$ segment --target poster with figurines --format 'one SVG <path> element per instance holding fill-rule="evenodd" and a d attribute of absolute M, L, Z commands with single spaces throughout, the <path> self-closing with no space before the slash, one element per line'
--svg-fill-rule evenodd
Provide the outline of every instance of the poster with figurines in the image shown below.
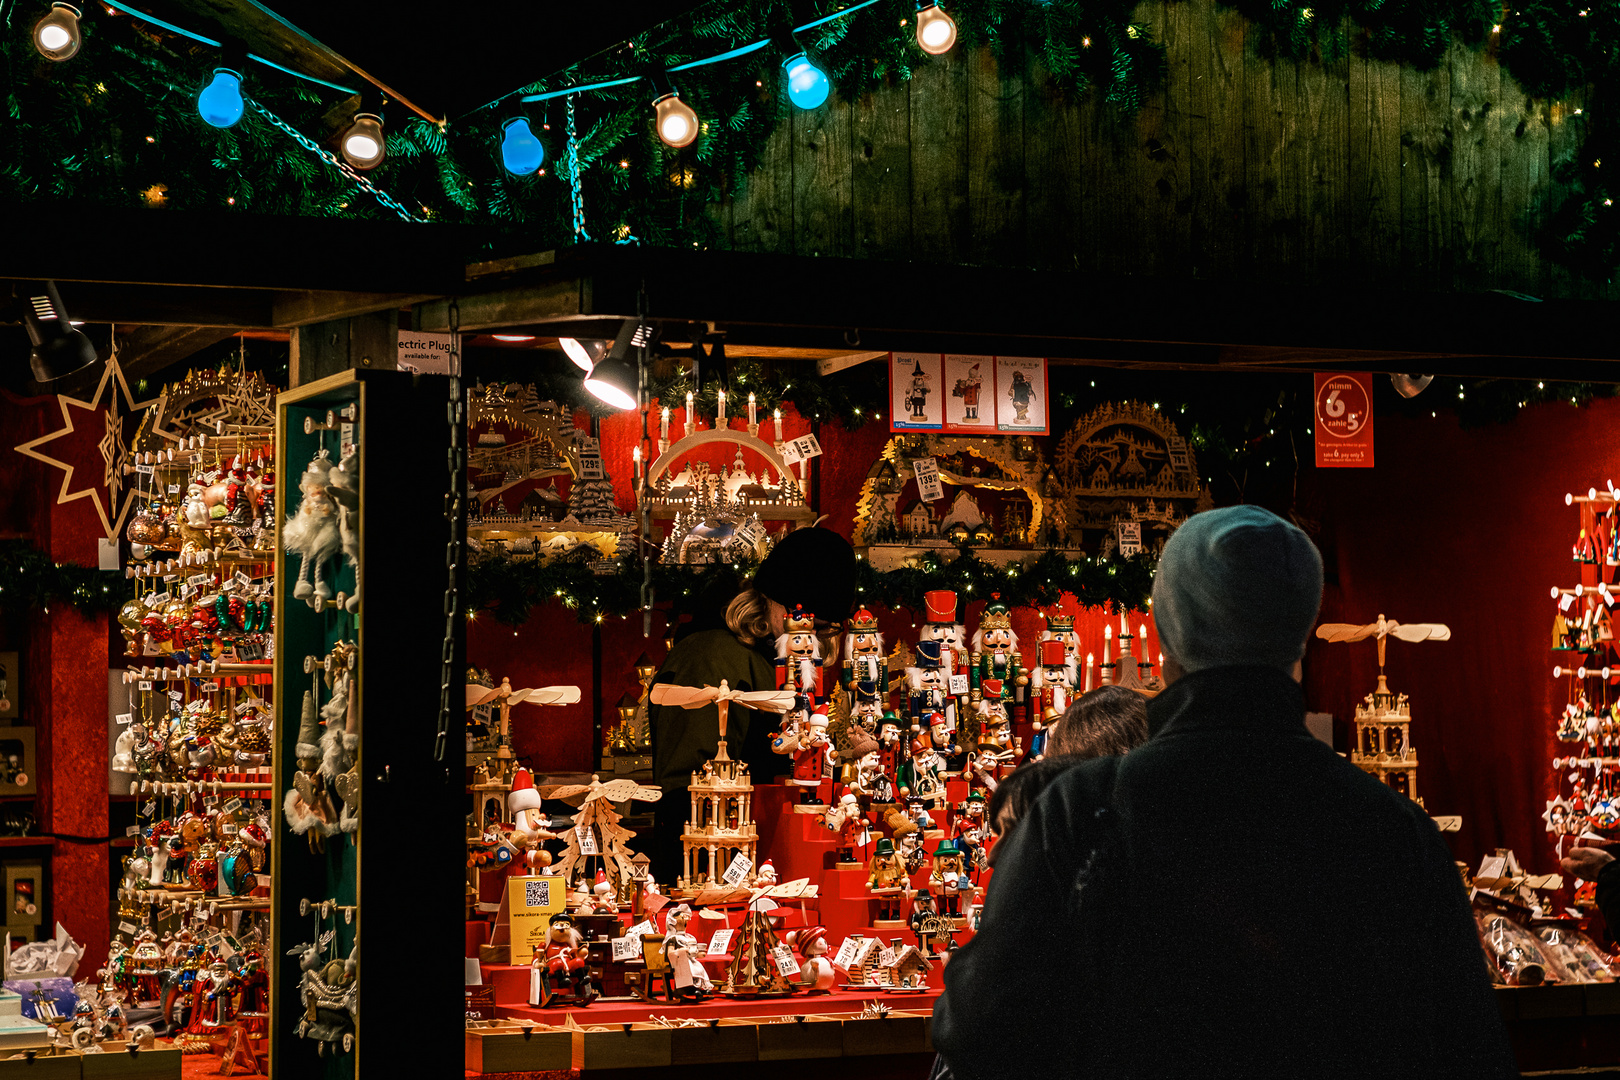
<path fill-rule="evenodd" d="M 995 360 L 996 390 L 995 411 L 998 431 L 1004 433 L 1049 434 L 1049 396 L 1047 382 L 1047 362 L 1044 358 L 996 356 Z"/>
<path fill-rule="evenodd" d="M 891 430 L 940 430 L 944 424 L 945 404 L 942 392 L 943 362 L 941 354 L 892 353 L 890 360 Z"/>

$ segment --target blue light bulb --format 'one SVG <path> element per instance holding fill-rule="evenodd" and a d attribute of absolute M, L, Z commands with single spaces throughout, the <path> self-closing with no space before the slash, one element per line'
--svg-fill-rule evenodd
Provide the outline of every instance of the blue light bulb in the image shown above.
<path fill-rule="evenodd" d="M 825 103 L 830 93 L 829 81 L 826 74 L 811 62 L 805 53 L 801 52 L 786 59 L 782 64 L 787 74 L 789 98 L 795 106 L 805 110 L 815 109 Z"/>
<path fill-rule="evenodd" d="M 503 139 L 501 145 L 502 166 L 510 173 L 519 176 L 527 176 L 537 171 L 543 162 L 545 155 L 542 143 L 532 131 L 528 120 L 521 116 L 508 120 L 503 126 Z"/>
<path fill-rule="evenodd" d="M 239 74 L 227 68 L 217 68 L 208 84 L 198 96 L 198 111 L 204 121 L 217 128 L 230 128 L 240 120 L 245 109 L 240 87 L 241 79 Z"/>

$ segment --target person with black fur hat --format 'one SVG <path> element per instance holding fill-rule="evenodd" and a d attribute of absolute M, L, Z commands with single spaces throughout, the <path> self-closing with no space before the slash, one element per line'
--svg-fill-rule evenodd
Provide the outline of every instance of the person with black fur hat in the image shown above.
<path fill-rule="evenodd" d="M 718 686 L 723 679 L 735 690 L 774 690 L 777 686 L 775 641 L 783 633 L 786 613 L 799 606 L 813 613 L 824 666 L 838 672 L 840 628 L 854 605 L 856 560 L 849 542 L 829 529 L 810 527 L 791 532 L 775 545 L 748 585 L 726 606 L 725 627 L 698 631 L 676 642 L 653 682 L 689 686 Z M 680 872 L 680 837 L 688 803 L 684 795 L 692 773 L 715 755 L 719 738 L 718 715 L 714 705 L 693 710 L 649 704 L 649 721 L 653 739 L 654 781 L 667 795 L 654 805 L 657 826 L 650 855 L 656 877 L 671 882 Z M 776 718 L 733 704 L 728 712 L 728 744 L 730 755 L 747 763 L 754 784 L 768 782 L 783 770 L 786 760 L 771 751 L 770 736 Z"/>

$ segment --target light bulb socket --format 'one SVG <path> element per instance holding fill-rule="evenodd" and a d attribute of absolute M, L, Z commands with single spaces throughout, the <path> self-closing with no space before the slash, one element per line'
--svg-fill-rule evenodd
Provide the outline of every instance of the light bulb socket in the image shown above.
<path fill-rule="evenodd" d="M 40 55 L 47 59 L 58 62 L 68 60 L 77 54 L 82 44 L 82 35 L 79 23 L 81 16 L 81 10 L 71 4 L 57 0 L 48 12 L 35 23 L 32 33 L 33 42 Z"/>
<path fill-rule="evenodd" d="M 20 297 L 24 322 L 32 347 L 30 362 L 35 381 L 42 383 L 50 382 L 95 363 L 98 357 L 94 346 L 85 335 L 73 326 L 54 282 L 44 281 L 31 284 Z"/>
<path fill-rule="evenodd" d="M 621 325 L 612 346 L 604 357 L 596 363 L 584 380 L 584 387 L 600 400 L 618 409 L 625 410 L 636 407 L 639 388 L 641 352 L 651 344 L 653 333 L 651 325 L 636 319 L 625 319 Z"/>
<path fill-rule="evenodd" d="M 353 123 L 344 131 L 340 139 L 340 148 L 343 158 L 353 167 L 360 170 L 368 170 L 381 163 L 385 156 L 385 140 L 381 124 L 381 118 L 379 114 L 362 112 L 355 114 Z"/>

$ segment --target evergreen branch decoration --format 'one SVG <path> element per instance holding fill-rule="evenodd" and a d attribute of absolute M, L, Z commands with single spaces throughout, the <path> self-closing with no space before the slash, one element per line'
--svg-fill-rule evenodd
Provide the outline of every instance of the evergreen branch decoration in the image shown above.
<path fill-rule="evenodd" d="M 115 572 L 107 572 L 70 563 L 59 564 L 30 543 L 22 540 L 0 541 L 0 608 L 17 613 L 37 607 L 47 608 L 53 603 L 66 605 L 88 612 L 115 611 L 133 595 L 132 582 Z"/>

